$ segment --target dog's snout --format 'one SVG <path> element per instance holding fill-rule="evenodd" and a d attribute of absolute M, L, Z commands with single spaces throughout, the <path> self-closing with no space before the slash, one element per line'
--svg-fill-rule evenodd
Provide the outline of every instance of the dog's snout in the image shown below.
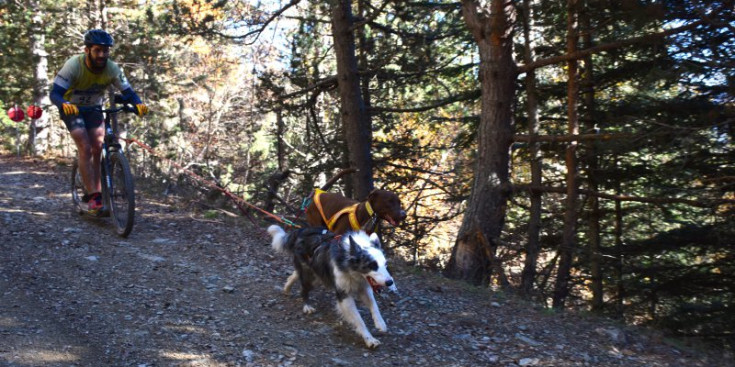
<path fill-rule="evenodd" d="M 390 279 L 386 281 L 386 286 L 390 287 L 391 286 L 394 284 L 393 280 Z"/>
<path fill-rule="evenodd" d="M 403 221 L 407 216 L 406 212 L 404 211 L 406 210 L 401 210 L 399 214 L 400 214 L 399 217 L 399 221 Z"/>

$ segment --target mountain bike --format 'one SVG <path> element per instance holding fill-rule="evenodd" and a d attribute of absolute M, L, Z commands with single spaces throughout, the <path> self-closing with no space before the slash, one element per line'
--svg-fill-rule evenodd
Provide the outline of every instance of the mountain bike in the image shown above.
<path fill-rule="evenodd" d="M 80 107 L 80 110 L 96 110 L 102 112 L 104 116 L 104 127 L 105 133 L 100 162 L 101 166 L 101 180 L 103 207 L 95 213 L 89 211 L 82 199 L 86 193 L 79 169 L 78 160 L 75 160 L 72 167 L 71 184 L 73 202 L 80 215 L 89 215 L 95 217 L 111 217 L 116 229 L 116 233 L 122 237 L 127 237 L 131 232 L 134 224 L 135 210 L 135 202 L 134 183 L 129 164 L 117 137 L 112 120 L 117 113 L 121 112 L 137 113 L 135 106 L 128 104 L 124 104 L 120 107 L 113 107 L 105 109 L 99 107 Z M 121 97 L 116 95 L 115 102 L 121 102 Z"/>

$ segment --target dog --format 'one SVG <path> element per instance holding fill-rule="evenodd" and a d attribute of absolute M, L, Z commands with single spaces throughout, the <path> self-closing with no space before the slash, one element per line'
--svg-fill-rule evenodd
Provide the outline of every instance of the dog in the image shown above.
<path fill-rule="evenodd" d="M 281 253 L 287 252 L 293 255 L 295 270 L 288 278 L 283 288 L 283 293 L 288 295 L 295 281 L 300 280 L 304 314 L 312 314 L 316 309 L 309 304 L 309 293 L 318 281 L 335 291 L 337 299 L 337 309 L 342 318 L 349 323 L 363 339 L 368 348 L 376 348 L 381 342 L 371 334 L 358 311 L 355 300 L 359 299 L 369 307 L 375 327 L 382 332 L 387 332 L 387 326 L 379 310 L 374 293 L 384 288 L 397 293 L 397 288 L 393 279 L 386 267 L 386 259 L 380 247 L 380 243 L 376 234 L 369 236 L 364 231 L 346 233 L 340 237 L 322 228 L 307 227 L 287 234 L 279 225 L 272 225 L 267 229 L 272 238 L 271 246 L 274 250 Z"/>
<path fill-rule="evenodd" d="M 306 209 L 306 222 L 313 227 L 326 227 L 331 231 L 337 234 L 342 234 L 350 230 L 356 231 L 361 229 L 370 234 L 375 231 L 378 220 L 382 219 L 394 226 L 398 226 L 406 217 L 406 212 L 402 208 L 399 197 L 392 191 L 376 189 L 369 194 L 366 202 L 359 202 L 339 194 L 316 190 L 311 202 Z"/>

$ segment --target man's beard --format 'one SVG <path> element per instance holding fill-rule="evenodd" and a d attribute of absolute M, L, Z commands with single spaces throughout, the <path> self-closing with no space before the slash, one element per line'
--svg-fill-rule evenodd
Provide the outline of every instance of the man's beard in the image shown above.
<path fill-rule="evenodd" d="M 101 70 L 105 68 L 107 62 L 107 58 L 96 58 L 92 56 L 89 56 L 91 62 L 90 63 L 93 69 L 97 70 Z"/>

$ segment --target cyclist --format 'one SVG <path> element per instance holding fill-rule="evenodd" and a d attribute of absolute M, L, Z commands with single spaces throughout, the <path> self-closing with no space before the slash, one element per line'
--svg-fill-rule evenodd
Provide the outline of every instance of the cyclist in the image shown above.
<path fill-rule="evenodd" d="M 76 55 L 68 59 L 55 78 L 50 96 L 51 101 L 59 108 L 61 117 L 77 147 L 78 153 L 79 169 L 86 192 L 82 200 L 88 203 L 89 211 L 95 213 L 102 209 L 100 156 L 104 137 L 104 117 L 101 112 L 93 109 L 84 109 L 80 111 L 78 107 L 102 106 L 105 91 L 109 85 L 115 86 L 122 94 L 124 99 L 135 104 L 139 116 L 147 115 L 148 108 L 134 91 L 119 66 L 109 59 L 110 49 L 115 43 L 109 32 L 99 29 L 91 29 L 84 34 L 84 54 Z"/>

